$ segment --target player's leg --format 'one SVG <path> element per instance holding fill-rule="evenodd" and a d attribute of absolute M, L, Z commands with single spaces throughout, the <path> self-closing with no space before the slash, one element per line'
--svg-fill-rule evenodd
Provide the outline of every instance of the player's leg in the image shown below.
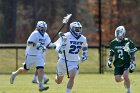
<path fill-rule="evenodd" d="M 129 65 L 131 64 L 127 63 L 124 65 L 124 70 L 123 74 L 124 80 L 124 85 L 127 90 L 127 93 L 130 93 L 130 85 L 129 72 Z"/>
<path fill-rule="evenodd" d="M 64 75 L 66 71 L 65 66 L 65 61 L 61 59 L 59 59 L 57 63 L 56 70 L 55 82 L 58 84 L 61 84 L 63 80 Z"/>
<path fill-rule="evenodd" d="M 38 79 L 39 89 L 39 91 L 43 91 L 48 89 L 49 87 L 48 86 L 44 86 L 42 82 L 43 81 L 44 71 L 44 67 L 38 66 L 37 69 L 38 76 L 37 74 Z"/>
<path fill-rule="evenodd" d="M 72 88 L 74 84 L 74 80 L 76 75 L 78 75 L 78 68 L 79 70 L 78 62 L 72 62 L 68 61 L 67 64 L 68 64 L 69 76 L 70 76 L 69 80 L 67 84 L 66 93 L 70 93 Z"/>
<path fill-rule="evenodd" d="M 44 59 L 41 58 L 43 57 L 37 57 L 36 61 L 37 59 L 36 63 L 36 67 L 38 75 L 37 75 L 39 87 L 39 91 L 43 91 L 48 89 L 49 87 L 48 86 L 44 86 L 42 82 L 43 81 L 44 73 Z"/>
<path fill-rule="evenodd" d="M 122 82 L 124 80 L 122 76 L 123 75 L 115 75 L 115 81 L 118 82 Z"/>
<path fill-rule="evenodd" d="M 36 69 L 34 75 L 34 76 L 32 80 L 32 83 L 38 83 L 37 76 L 38 74 Z M 46 84 L 49 80 L 44 73 L 43 81 L 44 79 L 44 84 Z"/>
<path fill-rule="evenodd" d="M 128 76 L 129 76 L 129 69 L 125 70 L 123 74 L 124 80 L 124 84 L 127 89 L 127 93 L 130 93 L 130 80 Z"/>
<path fill-rule="evenodd" d="M 77 68 L 75 68 L 69 71 L 69 75 L 70 77 L 68 82 L 67 85 L 66 93 L 70 93 L 71 90 L 74 84 L 74 80 L 77 72 Z"/>
<path fill-rule="evenodd" d="M 26 68 L 26 64 L 25 63 L 24 67 L 20 67 L 17 71 L 13 72 L 12 73 L 10 77 L 10 83 L 13 84 L 16 76 L 19 74 L 24 73 L 25 73 L 29 70 Z"/>
<path fill-rule="evenodd" d="M 37 70 L 35 70 L 33 80 L 32 78 L 32 83 L 37 83 L 37 74 L 38 76 Z"/>
<path fill-rule="evenodd" d="M 115 80 L 116 82 L 120 82 L 124 80 L 122 76 L 123 72 L 123 67 L 115 67 L 114 72 Z"/>
<path fill-rule="evenodd" d="M 27 72 L 31 66 L 34 62 L 35 58 L 36 57 L 32 56 L 27 55 L 25 61 L 23 65 L 24 65 L 24 67 L 20 67 L 17 71 L 13 72 L 12 73 L 10 79 L 10 83 L 13 84 L 14 80 L 16 76 L 16 75 Z"/>
<path fill-rule="evenodd" d="M 44 79 L 44 84 L 45 84 L 49 81 L 49 77 L 48 79 L 44 73 L 43 81 Z"/>
<path fill-rule="evenodd" d="M 63 80 L 63 77 L 65 76 L 61 76 L 57 75 L 55 77 L 55 81 L 57 84 L 61 84 Z"/>

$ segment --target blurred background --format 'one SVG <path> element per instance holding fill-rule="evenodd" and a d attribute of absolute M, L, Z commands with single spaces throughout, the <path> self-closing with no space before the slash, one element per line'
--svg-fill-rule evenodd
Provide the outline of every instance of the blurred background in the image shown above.
<path fill-rule="evenodd" d="M 0 0 L 0 43 L 19 43 L 21 44 L 26 43 L 27 38 L 30 34 L 35 28 L 37 21 L 42 20 L 46 21 L 48 25 L 48 33 L 52 38 L 62 24 L 62 20 L 64 16 L 69 13 L 72 13 L 73 15 L 70 21 L 79 21 L 82 23 L 83 27 L 83 33 L 88 39 L 89 46 L 90 45 L 98 45 L 99 36 L 98 35 L 98 20 L 99 22 L 98 15 L 98 0 Z M 116 27 L 120 25 L 124 25 L 126 29 L 127 33 L 126 33 L 128 37 L 135 41 L 136 45 L 140 45 L 140 32 L 139 34 L 140 25 L 139 27 L 140 21 L 140 1 L 138 0 L 102 0 L 101 3 L 101 7 L 102 29 L 102 43 L 104 44 L 108 44 L 114 37 L 114 31 Z"/>
<path fill-rule="evenodd" d="M 35 29 L 37 21 L 42 20 L 46 21 L 48 25 L 48 33 L 52 39 L 53 37 L 59 29 L 62 24 L 62 20 L 65 15 L 71 13 L 73 14 L 71 20 L 70 18 L 70 22 L 75 21 L 80 21 L 83 27 L 83 33 L 87 38 L 88 43 L 92 48 L 89 52 L 90 53 L 89 57 L 90 61 L 94 61 L 92 65 L 92 62 L 86 62 L 87 66 L 96 65 L 98 66 L 96 67 L 91 67 L 91 69 L 87 69 L 87 72 L 100 72 L 101 70 L 100 68 L 106 67 L 106 61 L 108 54 L 108 49 L 104 48 L 106 49 L 100 47 L 101 45 L 108 46 L 109 42 L 113 39 L 114 39 L 114 31 L 117 26 L 121 25 L 125 26 L 126 30 L 126 36 L 133 40 L 136 45 L 136 46 L 140 46 L 140 30 L 139 32 L 140 26 L 140 17 L 139 19 L 140 13 L 140 0 L 0 0 L 0 44 L 11 44 L 8 46 L 13 46 L 13 44 L 26 44 L 26 41 L 29 36 L 34 29 Z M 9 62 L 9 59 L 2 59 L 6 57 L 11 58 L 7 55 L 13 56 L 10 61 L 16 62 L 11 69 L 13 70 L 16 63 L 16 69 L 20 63 L 18 63 L 18 59 L 20 61 L 24 61 L 24 56 L 24 51 L 20 50 L 18 51 L 19 48 L 25 49 L 25 47 L 12 47 L 12 49 L 16 49 L 16 53 L 15 50 L 10 50 L 11 52 L 5 48 L 1 48 L 0 63 L 7 61 Z M 67 33 L 68 27 L 69 29 L 68 24 L 62 31 Z M 99 53 L 97 50 L 99 46 Z M 94 68 L 96 68 L 96 70 L 91 70 Z M 100 39 L 100 34 L 102 34 Z M 140 67 L 137 69 L 140 70 Z M 99 28 L 101 25 L 101 29 Z M 23 53 L 23 54 L 19 54 L 23 52 Z M 8 72 L 6 68 L 5 71 L 7 71 Z M 95 46 L 97 49 L 94 48 Z M 100 8 L 98 7 L 101 6 Z M 100 12 L 100 17 L 99 15 Z M 101 43 L 100 41 L 101 38 Z"/>

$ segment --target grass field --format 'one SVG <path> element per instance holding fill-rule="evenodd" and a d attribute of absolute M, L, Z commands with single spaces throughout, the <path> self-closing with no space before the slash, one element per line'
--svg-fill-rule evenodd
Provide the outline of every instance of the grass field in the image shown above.
<path fill-rule="evenodd" d="M 103 75 L 97 74 L 80 74 L 76 77 L 75 82 L 75 84 L 73 88 L 71 93 L 126 93 L 124 88 L 123 83 L 115 83 L 114 80 L 113 74 L 107 74 Z M 29 74 L 25 75 L 21 75 L 17 76 L 15 81 L 14 84 L 11 85 L 9 82 L 9 76 L 11 75 L 0 75 L 0 93 L 39 93 L 38 89 L 38 85 L 37 84 L 33 84 L 32 85 L 31 80 L 33 76 L 32 74 Z M 63 83 L 61 85 L 57 85 L 54 81 L 55 74 L 49 74 L 48 76 L 50 80 L 47 85 L 51 88 L 50 89 L 46 91 L 41 92 L 44 93 L 65 93 L 65 89 L 67 82 L 68 79 L 65 76 Z M 131 81 L 132 86 L 131 84 L 132 93 L 140 93 L 140 79 L 139 74 L 135 73 L 130 75 Z"/>
<path fill-rule="evenodd" d="M 80 69 L 79 67 L 80 72 L 79 76 L 76 78 L 74 87 L 73 88 L 71 93 L 125 93 L 125 89 L 124 88 L 123 83 L 115 83 L 113 73 L 112 74 L 113 69 L 106 68 L 106 61 L 104 61 L 104 64 L 105 74 L 100 75 L 99 73 L 99 59 L 98 50 L 96 49 L 89 49 L 88 58 L 88 60 L 84 63 L 78 65 L 80 65 Z M 39 87 L 35 84 L 32 84 L 31 81 L 33 77 L 33 74 L 19 75 L 16 79 L 15 83 L 12 86 L 9 82 L 9 77 L 10 77 L 9 73 L 16 70 L 16 50 L 14 49 L 0 49 L 0 85 L 0 93 L 39 93 L 38 88 Z M 41 93 L 65 93 L 65 90 L 68 78 L 67 80 L 66 76 L 62 84 L 60 85 L 55 84 L 54 79 L 55 75 L 53 74 L 49 74 L 48 77 L 50 80 L 48 84 L 46 85 L 50 86 L 50 89 L 47 91 Z M 46 58 L 47 58 L 47 62 L 45 68 L 45 72 L 48 73 L 55 73 L 55 68 L 57 60 L 57 56 L 54 50 L 48 50 Z M 136 73 L 130 74 L 130 75 L 132 87 L 132 93 L 140 93 L 140 77 L 139 72 L 138 73 L 134 72 Z M 25 49 L 19 49 L 18 52 L 18 67 L 22 66 L 22 64 L 24 61 L 24 55 Z M 136 54 L 136 57 L 137 71 L 139 71 L 140 71 L 140 61 L 139 63 L 140 57 L 140 52 L 139 50 Z M 30 69 L 29 73 L 33 73 L 35 69 L 35 67 L 34 67 Z M 108 51 L 107 50 L 106 58 L 106 60 L 108 55 Z M 82 73 L 87 73 L 85 74 L 80 74 Z M 7 73 L 9 74 L 4 74 Z M 87 74 L 90 73 L 92 74 Z M 111 70 L 111 74 L 110 72 Z"/>

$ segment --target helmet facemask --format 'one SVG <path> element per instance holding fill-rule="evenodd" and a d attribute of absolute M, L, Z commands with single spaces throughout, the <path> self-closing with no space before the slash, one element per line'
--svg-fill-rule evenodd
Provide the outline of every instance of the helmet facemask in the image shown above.
<path fill-rule="evenodd" d="M 47 26 L 46 22 L 42 21 L 38 21 L 37 26 L 36 26 L 38 31 L 40 31 L 43 35 L 47 30 Z"/>
<path fill-rule="evenodd" d="M 73 27 L 71 30 L 74 34 L 76 37 L 80 36 L 82 31 L 82 28 L 80 27 Z"/>
<path fill-rule="evenodd" d="M 82 24 L 81 26 L 80 22 L 72 22 L 70 25 L 70 31 L 74 37 L 78 38 L 78 36 L 79 38 L 82 32 Z"/>
<path fill-rule="evenodd" d="M 122 26 L 120 26 L 116 28 L 115 32 L 115 36 L 120 43 L 125 37 L 125 32 L 126 32 L 124 27 Z"/>

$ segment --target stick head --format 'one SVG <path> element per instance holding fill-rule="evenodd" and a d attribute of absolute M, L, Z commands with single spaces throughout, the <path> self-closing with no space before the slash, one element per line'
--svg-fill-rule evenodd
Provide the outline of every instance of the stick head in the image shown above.
<path fill-rule="evenodd" d="M 68 15 L 64 17 L 62 22 L 65 23 L 67 23 L 72 15 L 73 14 L 66 14 Z"/>

